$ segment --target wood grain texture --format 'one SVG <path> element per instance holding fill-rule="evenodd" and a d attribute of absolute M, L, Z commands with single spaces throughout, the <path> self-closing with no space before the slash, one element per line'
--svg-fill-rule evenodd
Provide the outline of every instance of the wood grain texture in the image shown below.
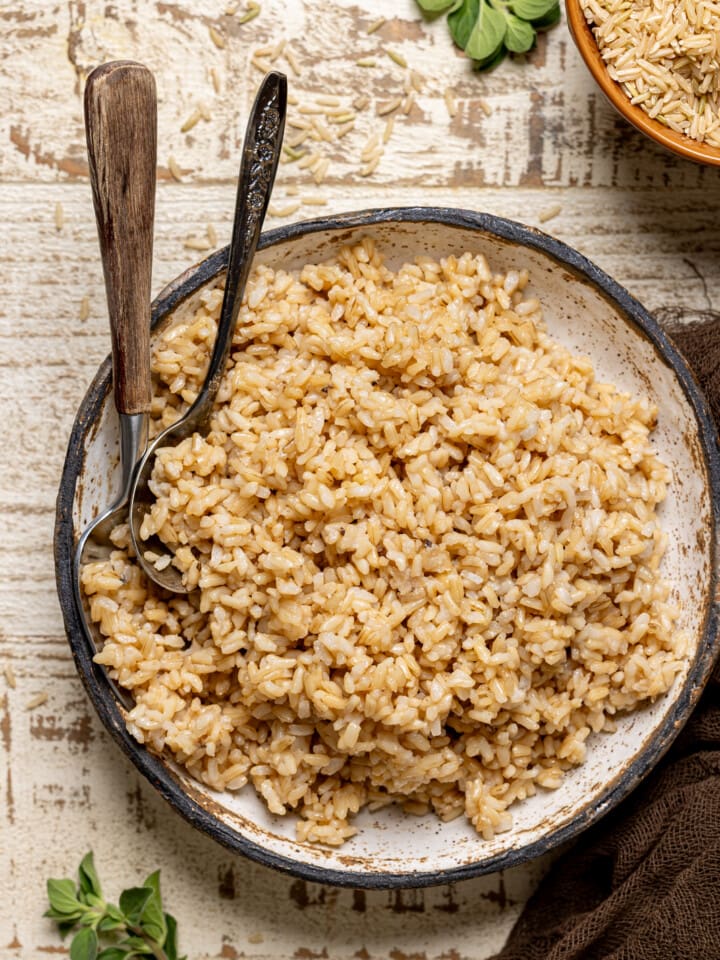
<path fill-rule="evenodd" d="M 154 77 L 142 64 L 126 60 L 109 62 L 94 69 L 86 82 L 84 97 L 86 134 L 90 176 L 105 282 L 113 355 L 113 386 L 116 409 L 123 414 L 149 413 L 152 398 L 149 351 L 150 298 L 157 156 L 157 104 Z"/>
<path fill-rule="evenodd" d="M 351 132 L 335 143 L 314 145 L 329 158 L 328 180 L 319 187 L 296 162 L 280 165 L 273 206 L 284 208 L 306 196 L 327 198 L 326 207 L 304 206 L 289 219 L 384 205 L 433 204 L 474 208 L 541 226 L 595 260 L 651 309 L 667 313 L 720 308 L 720 172 L 687 164 L 648 144 L 620 120 L 597 93 L 562 25 L 545 36 L 525 64 L 507 63 L 491 75 L 476 75 L 452 48 L 443 22 L 422 23 L 413 0 L 379 0 L 262 0 L 261 15 L 245 25 L 225 14 L 227 0 L 25 0 L 0 9 L 0 260 L 0 413 L 9 430 L 0 462 L 0 508 L 4 522 L 0 554 L 0 897 L 15 907 L 0 912 L 0 959 L 30 960 L 64 953 L 50 922 L 42 919 L 45 877 L 71 870 L 87 848 L 94 847 L 109 893 L 159 866 L 169 906 L 180 918 L 183 950 L 194 960 L 354 958 L 358 960 L 483 960 L 499 946 L 546 865 L 542 861 L 508 873 L 426 892 L 356 893 L 300 883 L 231 856 L 183 823 L 128 766 L 94 717 L 70 658 L 55 597 L 51 550 L 54 498 L 73 414 L 110 341 L 84 144 L 81 94 L 87 73 L 103 59 L 132 58 L 155 70 L 159 100 L 159 159 L 153 287 L 156 291 L 214 244 L 229 240 L 240 146 L 248 109 L 261 74 L 251 64 L 252 51 L 288 38 L 301 70 L 289 85 L 302 103 L 329 93 L 348 106 L 362 94 L 370 99 Z M 383 132 L 386 119 L 376 112 L 403 91 L 407 75 L 382 52 L 398 50 L 425 80 L 408 117 L 400 113 L 375 173 L 361 178 L 360 153 L 370 137 Z M 7 687 L 1 669 L 11 662 L 18 677 L 17 689 Z M 459 109 L 451 119 L 442 94 L 453 89 Z M 26 704 L 44 690 L 48 703 L 28 712 Z M 201 104 L 206 112 L 184 133 L 181 128 Z M 371 37 L 366 27 L 383 14 L 389 20 Z M 357 68 L 355 59 L 374 56 L 376 68 Z M 221 50 L 209 38 L 210 25 L 226 40 Z M 168 171 L 170 156 L 178 163 L 182 183 Z M 54 221 L 57 203 L 62 207 L 62 228 Z M 288 70 L 284 53 L 273 65 Z"/>

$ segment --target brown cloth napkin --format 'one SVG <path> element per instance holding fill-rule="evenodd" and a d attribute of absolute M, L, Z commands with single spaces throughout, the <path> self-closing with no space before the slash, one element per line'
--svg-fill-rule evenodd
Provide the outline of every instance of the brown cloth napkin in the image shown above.
<path fill-rule="evenodd" d="M 720 960 L 720 670 L 718 666 L 697 708 L 675 745 L 653 774 L 620 807 L 581 837 L 553 866 L 525 908 L 497 960 Z M 693 368 L 710 401 L 716 421 L 720 424 L 720 313 L 704 312 L 685 324 L 676 311 L 665 310 L 659 317 Z"/>

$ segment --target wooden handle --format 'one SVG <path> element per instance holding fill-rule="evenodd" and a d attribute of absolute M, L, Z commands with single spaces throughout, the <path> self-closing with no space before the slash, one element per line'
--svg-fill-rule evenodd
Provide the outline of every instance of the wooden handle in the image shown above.
<path fill-rule="evenodd" d="M 90 173 L 104 274 L 112 340 L 114 396 L 119 413 L 135 414 L 149 411 L 151 399 L 149 339 L 150 331 L 150 300 L 156 166 L 157 114 L 155 83 L 151 72 L 141 64 L 130 61 L 117 61 L 101 65 L 89 75 L 85 91 L 85 121 Z"/>

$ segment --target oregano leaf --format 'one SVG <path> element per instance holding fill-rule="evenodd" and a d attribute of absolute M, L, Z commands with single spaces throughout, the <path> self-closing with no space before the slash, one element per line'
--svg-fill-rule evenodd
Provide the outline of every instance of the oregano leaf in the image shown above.
<path fill-rule="evenodd" d="M 509 5 L 513 14 L 523 20 L 531 22 L 542 18 L 548 14 L 557 3 L 557 0 L 510 0 Z"/>
<path fill-rule="evenodd" d="M 424 13 L 433 15 L 446 12 L 448 27 L 453 40 L 472 60 L 474 69 L 491 69 L 503 60 L 506 52 L 522 54 L 530 50 L 535 42 L 537 30 L 554 26 L 561 17 L 559 0 L 456 0 L 452 3 L 447 0 L 416 0 Z"/>
<path fill-rule="evenodd" d="M 533 27 L 537 30 L 546 30 L 556 25 L 561 20 L 561 11 L 560 4 L 556 3 L 548 13 L 543 17 L 533 21 Z"/>
<path fill-rule="evenodd" d="M 506 19 L 504 15 L 485 2 L 481 0 L 478 17 L 465 47 L 466 54 L 476 61 L 485 61 L 494 56 L 502 47 L 506 32 Z"/>
<path fill-rule="evenodd" d="M 167 933 L 165 918 L 162 908 L 162 904 L 160 888 L 160 870 L 152 873 L 144 882 L 144 887 L 150 889 L 152 893 L 143 909 L 140 920 L 140 924 L 145 932 L 156 942 L 160 945 L 164 941 Z"/>
<path fill-rule="evenodd" d="M 77 921 L 73 919 L 69 920 L 63 921 L 57 921 L 58 925 L 58 930 L 62 939 L 63 939 L 77 926 Z"/>
<path fill-rule="evenodd" d="M 160 900 L 160 871 L 156 870 L 147 877 L 143 883 L 143 887 L 151 889 Z"/>
<path fill-rule="evenodd" d="M 462 2 L 462 0 L 417 0 L 418 4 L 424 12 L 432 14 L 438 14 L 457 8 Z"/>
<path fill-rule="evenodd" d="M 535 31 L 531 25 L 515 16 L 509 15 L 506 19 L 506 26 L 505 45 L 510 52 L 517 53 L 525 53 L 531 49 L 535 41 L 536 35 Z"/>
<path fill-rule="evenodd" d="M 133 935 L 127 937 L 123 942 L 129 949 L 130 953 L 142 956 L 152 956 L 154 951 L 152 947 L 141 937 Z"/>
<path fill-rule="evenodd" d="M 507 52 L 505 45 L 503 44 L 497 52 L 483 61 L 473 61 L 473 67 L 479 71 L 489 71 L 493 69 L 504 60 Z"/>
<path fill-rule="evenodd" d="M 70 960 L 141 960 L 146 957 L 162 958 L 162 960 L 188 960 L 177 955 L 177 925 L 175 919 L 163 911 L 161 894 L 160 871 L 155 871 L 148 876 L 142 886 L 131 887 L 121 892 L 118 906 L 102 900 L 101 886 L 91 853 L 87 853 L 78 868 L 79 884 L 67 878 L 47 880 L 47 888 L 50 905 L 45 915 L 56 923 L 62 936 L 72 931 L 74 935 L 70 947 Z"/>
<path fill-rule="evenodd" d="M 89 894 L 99 898 L 103 897 L 99 879 L 94 864 L 94 860 L 92 850 L 83 857 L 79 867 L 79 878 L 81 892 L 87 895 Z"/>
<path fill-rule="evenodd" d="M 94 930 L 90 928 L 84 928 L 76 934 L 71 943 L 70 948 L 70 960 L 97 960 L 98 944 L 97 936 Z"/>
<path fill-rule="evenodd" d="M 148 900 L 153 895 L 153 890 L 148 887 L 133 887 L 122 892 L 119 901 L 120 910 L 131 925 L 137 924 L 141 917 L 144 908 Z"/>
<path fill-rule="evenodd" d="M 121 919 L 119 920 L 106 914 L 105 916 L 101 918 L 97 926 L 98 933 L 106 933 L 119 930 L 124 929 L 125 925 L 124 921 Z"/>
<path fill-rule="evenodd" d="M 59 911 L 51 907 L 51 908 L 44 912 L 44 916 L 54 920 L 60 924 L 69 923 L 73 926 L 79 918 L 83 915 L 84 911 L 81 904 L 77 910 L 69 913 L 64 911 Z"/>
<path fill-rule="evenodd" d="M 464 50 L 477 21 L 479 13 L 480 0 L 462 0 L 464 1 L 449 14 L 447 20 L 451 35 L 456 45 Z"/>
<path fill-rule="evenodd" d="M 76 914 L 80 915 L 84 910 L 84 905 L 77 899 L 77 895 L 75 883 L 70 879 L 48 879 L 47 884 L 47 893 L 51 908 L 59 913 L 67 916 L 71 914 Z"/>
<path fill-rule="evenodd" d="M 177 924 L 175 918 L 166 912 L 165 916 L 166 928 L 167 933 L 162 946 L 168 960 L 178 960 L 177 949 Z"/>

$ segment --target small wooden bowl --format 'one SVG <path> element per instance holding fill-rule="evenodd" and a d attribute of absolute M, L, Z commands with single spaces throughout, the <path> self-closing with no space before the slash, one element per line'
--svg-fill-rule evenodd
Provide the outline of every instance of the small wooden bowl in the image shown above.
<path fill-rule="evenodd" d="M 702 164 L 720 166 L 720 149 L 706 145 L 674 131 L 648 116 L 646 112 L 631 102 L 619 83 L 612 79 L 603 60 L 591 28 L 586 19 L 579 0 L 566 0 L 566 15 L 571 34 L 583 59 L 601 90 L 619 113 L 638 130 L 667 149 L 680 156 Z"/>

